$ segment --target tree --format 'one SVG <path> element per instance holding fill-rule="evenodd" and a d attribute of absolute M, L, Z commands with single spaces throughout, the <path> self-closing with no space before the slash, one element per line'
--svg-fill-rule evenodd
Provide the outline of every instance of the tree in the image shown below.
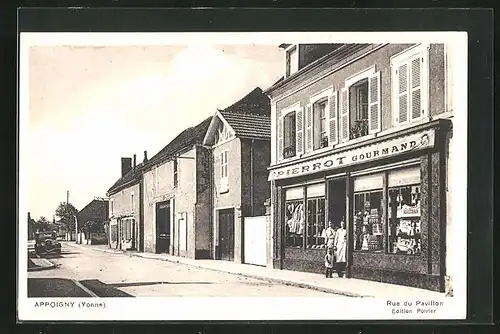
<path fill-rule="evenodd" d="M 55 212 L 56 216 L 58 216 L 60 220 L 66 227 L 69 231 L 75 231 L 75 217 L 78 212 L 78 211 L 71 203 L 61 202 L 58 206 Z"/>
<path fill-rule="evenodd" d="M 41 232 L 48 231 L 49 229 L 49 223 L 45 217 L 43 216 L 41 216 L 34 224 L 35 231 L 39 231 Z"/>

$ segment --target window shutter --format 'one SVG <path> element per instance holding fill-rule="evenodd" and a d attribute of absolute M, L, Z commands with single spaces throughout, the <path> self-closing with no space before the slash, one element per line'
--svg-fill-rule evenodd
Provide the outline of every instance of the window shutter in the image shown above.
<path fill-rule="evenodd" d="M 300 156 L 304 151 L 304 126 L 303 122 L 304 118 L 304 109 L 303 107 L 299 107 L 296 114 L 296 154 Z"/>
<path fill-rule="evenodd" d="M 306 152 L 308 152 L 312 150 L 313 136 L 313 127 L 312 129 L 313 124 L 312 105 L 308 104 L 306 108 Z"/>
<path fill-rule="evenodd" d="M 343 88 L 341 91 L 340 111 L 341 123 L 341 141 L 344 142 L 349 140 L 349 128 L 350 124 L 349 119 L 349 113 L 348 88 Z"/>
<path fill-rule="evenodd" d="M 280 161 L 283 159 L 283 118 L 280 113 L 278 119 L 277 117 L 278 122 L 278 126 L 277 137 L 278 137 L 277 144 L 277 150 L 276 157 L 277 155 L 277 160 Z"/>
<path fill-rule="evenodd" d="M 369 133 L 373 133 L 380 132 L 381 128 L 381 113 L 380 90 L 380 71 L 379 71 L 369 78 L 369 116 L 368 120 L 369 124 Z"/>
<path fill-rule="evenodd" d="M 338 143 L 338 114 L 337 107 L 338 93 L 336 90 L 332 95 L 329 100 L 329 132 L 328 130 L 329 136 L 329 145 L 334 145 Z"/>
<path fill-rule="evenodd" d="M 410 60 L 411 67 L 410 78 L 410 103 L 411 107 L 410 110 L 411 120 L 419 119 L 422 115 L 424 113 L 422 101 L 422 65 L 423 59 L 420 54 L 418 56 Z"/>
<path fill-rule="evenodd" d="M 397 123 L 404 123 L 408 121 L 408 107 L 409 103 L 408 94 L 408 67 L 407 62 L 398 66 L 397 71 L 397 82 L 398 86 L 397 88 L 398 93 L 398 97 L 397 106 L 398 104 L 397 113 Z"/>

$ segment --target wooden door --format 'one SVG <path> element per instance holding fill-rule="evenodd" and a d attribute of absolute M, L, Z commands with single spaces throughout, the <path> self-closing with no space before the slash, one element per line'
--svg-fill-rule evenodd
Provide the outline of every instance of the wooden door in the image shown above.
<path fill-rule="evenodd" d="M 220 256 L 221 260 L 234 261 L 234 209 L 228 209 L 226 210 L 219 210 L 219 238 Z"/>

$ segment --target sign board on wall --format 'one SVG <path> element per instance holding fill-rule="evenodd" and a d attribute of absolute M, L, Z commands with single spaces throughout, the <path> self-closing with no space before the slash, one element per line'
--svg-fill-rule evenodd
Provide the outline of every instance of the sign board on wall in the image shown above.
<path fill-rule="evenodd" d="M 323 157 L 272 170 L 271 169 L 268 181 L 306 175 L 347 166 L 374 161 L 379 159 L 391 157 L 406 153 L 433 147 L 435 140 L 435 130 L 426 131 L 400 137 L 375 144 L 369 145 L 351 150 L 336 153 Z"/>

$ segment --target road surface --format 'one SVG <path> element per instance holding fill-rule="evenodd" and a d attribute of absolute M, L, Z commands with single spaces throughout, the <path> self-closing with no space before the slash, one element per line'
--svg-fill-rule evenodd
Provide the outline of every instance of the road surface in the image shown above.
<path fill-rule="evenodd" d="M 63 250 L 61 255 L 49 258 L 57 267 L 49 270 L 28 272 L 28 296 L 33 297 L 60 297 L 64 296 L 73 297 L 93 296 L 106 297 L 206 297 L 315 297 L 332 297 L 328 293 L 259 280 L 165 261 L 136 257 L 121 253 L 116 254 L 75 247 L 62 242 Z"/>

